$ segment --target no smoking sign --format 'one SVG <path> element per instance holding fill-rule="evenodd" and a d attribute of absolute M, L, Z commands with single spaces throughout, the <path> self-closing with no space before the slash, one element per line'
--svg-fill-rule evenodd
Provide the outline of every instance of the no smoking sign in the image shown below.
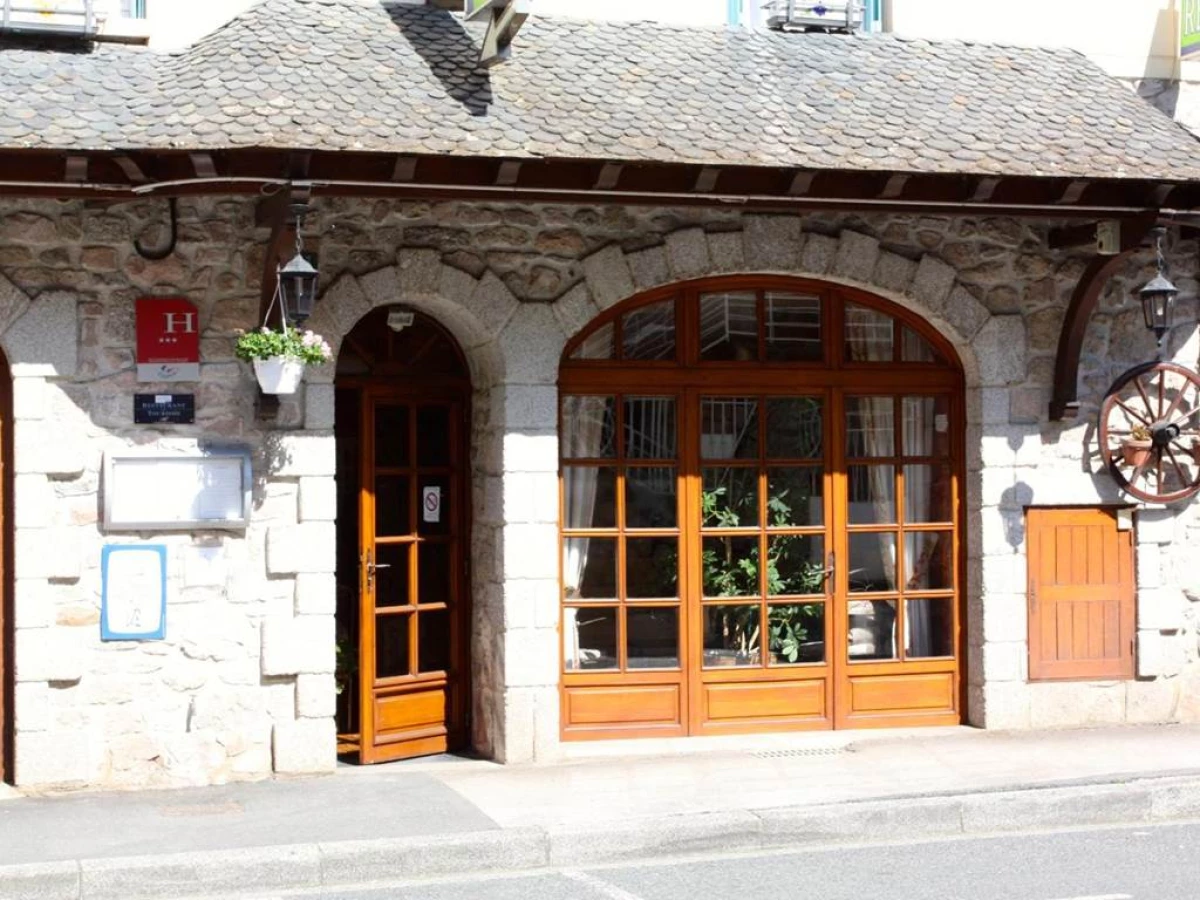
<path fill-rule="evenodd" d="M 442 505 L 441 488 L 437 486 L 427 486 L 422 488 L 422 498 L 423 520 L 427 523 L 439 523 L 441 519 L 441 509 Z"/>

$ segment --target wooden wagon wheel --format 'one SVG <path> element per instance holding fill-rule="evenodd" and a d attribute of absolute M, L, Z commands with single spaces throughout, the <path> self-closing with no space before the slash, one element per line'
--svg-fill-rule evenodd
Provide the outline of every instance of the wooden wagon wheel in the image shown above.
<path fill-rule="evenodd" d="M 1101 455 L 1112 476 L 1123 491 L 1137 498 L 1154 503 L 1171 503 L 1186 499 L 1200 491 L 1200 376 L 1183 366 L 1166 362 L 1150 362 L 1131 369 L 1120 376 L 1108 391 L 1100 411 L 1099 428 Z"/>

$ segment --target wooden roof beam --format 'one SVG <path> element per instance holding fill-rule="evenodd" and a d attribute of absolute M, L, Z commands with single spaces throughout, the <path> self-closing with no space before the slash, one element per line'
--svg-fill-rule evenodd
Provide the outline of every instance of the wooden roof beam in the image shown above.
<path fill-rule="evenodd" d="M 64 180 L 77 183 L 85 183 L 88 179 L 88 165 L 89 161 L 86 156 L 78 155 L 68 155 L 65 160 L 64 173 Z"/>
<path fill-rule="evenodd" d="M 788 189 L 788 195 L 793 197 L 806 196 L 810 191 L 814 180 L 817 173 L 813 171 L 797 171 L 794 176 Z"/>
<path fill-rule="evenodd" d="M 970 203 L 985 203 L 991 200 L 1000 184 L 1002 179 L 996 176 L 987 176 L 980 179 L 975 188 L 970 199 Z"/>
<path fill-rule="evenodd" d="M 494 183 L 498 186 L 511 186 L 516 185 L 519 177 L 522 165 L 521 161 L 509 160 L 505 160 L 500 163 Z"/>
<path fill-rule="evenodd" d="M 136 185 L 149 183 L 150 179 L 139 165 L 128 155 L 122 154 L 114 157 L 114 161 L 129 182 Z"/>
<path fill-rule="evenodd" d="M 908 174 L 893 174 L 889 178 L 885 186 L 879 195 L 880 199 L 897 199 L 901 197 L 910 178 Z"/>
<path fill-rule="evenodd" d="M 601 169 L 596 179 L 594 186 L 594 190 L 601 191 L 607 191 L 616 188 L 620 180 L 624 167 L 622 164 L 612 163 L 605 163 Z"/>
<path fill-rule="evenodd" d="M 1075 179 L 1068 185 L 1059 199 L 1055 202 L 1059 205 L 1070 205 L 1078 203 L 1086 189 L 1091 186 L 1091 181 L 1086 179 Z"/>
<path fill-rule="evenodd" d="M 192 152 L 188 154 L 190 161 L 197 178 L 209 179 L 218 177 L 217 169 L 211 154 L 207 152 Z"/>
<path fill-rule="evenodd" d="M 720 168 L 707 166 L 700 169 L 697 174 L 695 182 L 692 189 L 694 193 L 709 193 L 713 191 L 716 186 L 721 173 Z"/>

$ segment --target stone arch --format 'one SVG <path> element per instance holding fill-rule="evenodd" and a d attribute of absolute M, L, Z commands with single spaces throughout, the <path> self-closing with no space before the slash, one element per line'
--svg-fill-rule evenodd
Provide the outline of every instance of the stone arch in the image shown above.
<path fill-rule="evenodd" d="M 583 259 L 584 280 L 560 299 L 557 305 L 570 334 L 575 334 L 599 313 L 632 296 L 657 287 L 708 276 L 740 274 L 780 274 L 826 281 L 866 290 L 918 314 L 953 344 L 962 364 L 968 390 L 1004 385 L 1024 375 L 1025 323 L 1020 315 L 995 316 L 959 282 L 955 268 L 928 252 L 914 259 L 882 248 L 877 238 L 847 229 L 836 237 L 803 230 L 803 218 L 789 215 L 747 215 L 740 230 L 710 231 L 694 226 L 669 233 L 660 245 L 628 252 L 613 243 Z"/>

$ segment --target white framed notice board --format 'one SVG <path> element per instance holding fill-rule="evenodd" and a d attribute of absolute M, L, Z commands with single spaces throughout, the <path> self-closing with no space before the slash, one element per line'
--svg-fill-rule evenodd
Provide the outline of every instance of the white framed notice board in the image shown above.
<path fill-rule="evenodd" d="M 244 530 L 249 521 L 252 487 L 251 455 L 248 447 L 227 447 L 189 455 L 131 451 L 106 454 L 104 470 L 104 526 L 109 531 L 185 531 L 204 529 Z"/>

